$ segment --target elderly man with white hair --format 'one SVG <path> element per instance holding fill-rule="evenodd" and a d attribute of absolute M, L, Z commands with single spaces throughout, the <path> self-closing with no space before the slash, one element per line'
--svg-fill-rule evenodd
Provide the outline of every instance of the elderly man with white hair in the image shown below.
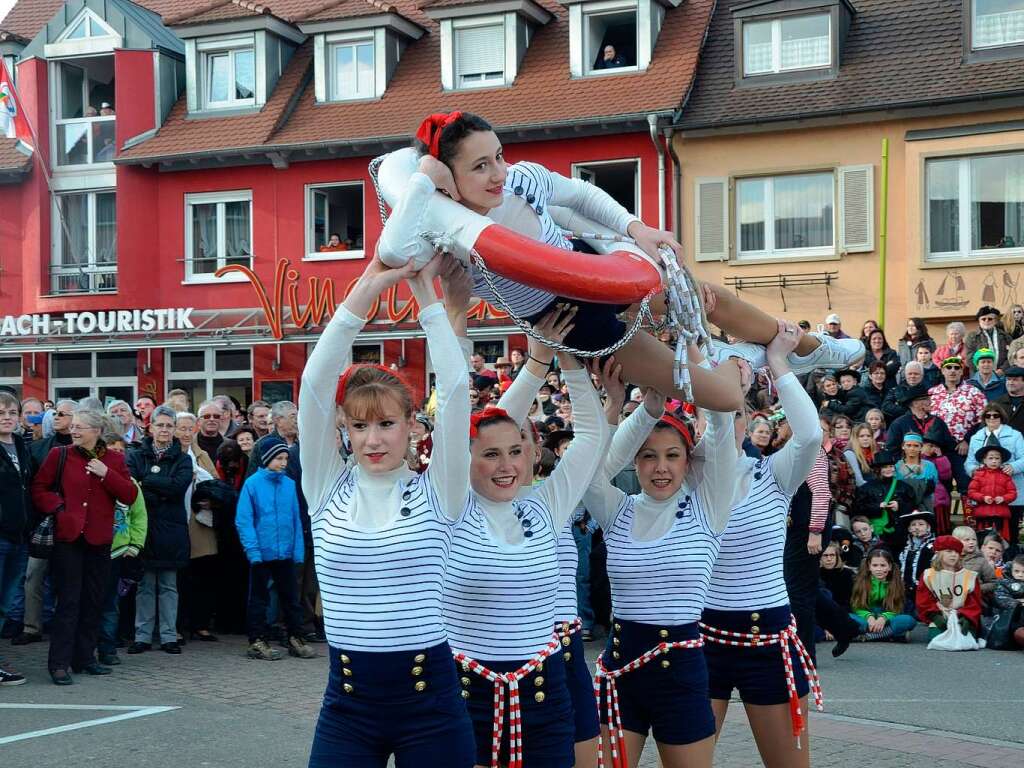
<path fill-rule="evenodd" d="M 882 406 L 882 410 L 888 424 L 908 412 L 908 408 L 903 402 L 905 396 L 910 388 L 922 383 L 924 379 L 924 367 L 919 361 L 910 361 L 904 365 L 901 374 L 902 382 L 888 392 Z"/>
<path fill-rule="evenodd" d="M 107 415 L 113 418 L 119 426 L 119 432 L 123 436 L 126 446 L 133 443 L 139 443 L 146 434 L 137 426 L 134 413 L 130 405 L 122 400 L 115 400 L 108 404 L 106 408 Z"/>

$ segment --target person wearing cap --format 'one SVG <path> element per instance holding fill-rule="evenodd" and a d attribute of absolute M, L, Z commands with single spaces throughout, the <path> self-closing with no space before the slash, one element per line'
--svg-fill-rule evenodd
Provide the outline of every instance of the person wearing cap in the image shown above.
<path fill-rule="evenodd" d="M 929 390 L 931 401 L 930 409 L 933 414 L 940 416 L 949 428 L 950 432 L 957 443 L 955 452 L 950 455 L 958 487 L 963 494 L 968 480 L 963 471 L 963 464 L 968 453 L 969 445 L 968 440 L 974 428 L 980 424 L 982 413 L 987 403 L 984 394 L 963 380 L 965 365 L 960 357 L 951 357 L 943 361 L 942 366 L 943 382 Z"/>
<path fill-rule="evenodd" d="M 846 339 L 851 337 L 842 330 L 840 315 L 833 313 L 825 317 L 825 332 L 830 336 L 836 339 Z"/>
<path fill-rule="evenodd" d="M 969 503 L 973 508 L 973 516 L 979 529 L 993 528 L 1005 539 L 1010 537 L 1010 511 L 1009 506 L 1017 497 L 1017 491 L 1013 481 L 1008 473 L 1004 471 L 1004 467 L 1011 457 L 1010 451 L 999 443 L 998 439 L 991 437 L 973 456 L 980 466 L 974 471 L 967 493 Z"/>
<path fill-rule="evenodd" d="M 285 473 L 288 462 L 288 444 L 278 436 L 269 436 L 261 441 L 262 449 L 258 458 L 260 468 L 244 482 L 238 501 L 235 522 L 240 541 L 250 564 L 250 581 L 247 617 L 247 630 L 250 645 L 247 654 L 251 658 L 269 661 L 279 659 L 281 654 L 266 643 L 267 631 L 266 615 L 271 580 L 276 591 L 287 626 L 288 638 L 286 645 L 290 655 L 306 659 L 315 657 L 315 653 L 303 640 L 301 609 L 297 593 L 294 565 L 304 563 L 305 547 L 295 482 Z"/>
<path fill-rule="evenodd" d="M 956 442 L 944 421 L 931 413 L 931 398 L 928 390 L 922 382 L 906 388 L 898 401 L 907 412 L 890 422 L 887 433 L 886 449 L 891 453 L 899 453 L 902 449 L 904 434 L 911 432 L 929 438 L 939 447 L 944 456 L 955 452 Z"/>
<path fill-rule="evenodd" d="M 930 566 L 934 552 L 932 545 L 935 539 L 934 531 L 935 515 L 927 509 L 919 509 L 900 516 L 900 525 L 907 531 L 906 542 L 899 554 L 899 565 L 903 581 L 906 598 L 904 611 L 908 614 L 914 616 L 916 588 L 925 570 Z"/>
<path fill-rule="evenodd" d="M 929 641 L 946 630 L 950 611 L 956 611 L 958 622 L 962 631 L 975 637 L 979 634 L 982 609 L 982 602 L 977 573 L 962 568 L 963 542 L 952 536 L 939 536 L 932 545 L 935 553 L 932 564 L 923 574 L 916 592 L 916 609 L 921 621 L 927 623 Z"/>
<path fill-rule="evenodd" d="M 978 329 L 967 334 L 964 340 L 965 353 L 965 359 L 973 364 L 973 356 L 978 350 L 986 348 L 992 351 L 995 356 L 997 370 L 1005 370 L 1009 346 L 1012 340 L 1008 334 L 998 325 L 1002 313 L 996 308 L 985 304 L 976 313 Z"/>
<path fill-rule="evenodd" d="M 845 415 L 852 419 L 859 414 L 865 413 L 869 408 L 865 403 L 864 391 L 859 387 L 860 372 L 852 368 L 845 368 L 836 372 L 836 378 L 841 387 L 834 397 L 829 397 L 823 404 L 823 408 L 828 410 L 835 414 Z"/>
<path fill-rule="evenodd" d="M 969 448 L 969 454 L 965 462 L 965 469 L 968 474 L 974 474 L 983 463 L 977 459 L 978 451 L 988 444 L 995 442 L 1010 452 L 1009 458 L 1004 462 L 1002 471 L 1012 479 L 1016 488 L 1017 504 L 1024 504 L 1024 436 L 1016 429 L 1007 424 L 1007 415 L 1003 406 L 996 402 L 992 402 L 987 405 L 983 414 L 983 427 L 972 436 Z M 1021 517 L 1019 506 L 1011 506 L 1011 520 L 1009 528 L 1011 534 L 1018 529 Z"/>
<path fill-rule="evenodd" d="M 986 399 L 990 402 L 1006 394 L 1005 380 L 995 372 L 996 357 L 994 352 L 986 347 L 975 351 L 972 357 L 972 364 L 975 372 L 967 381 L 985 395 Z"/>
<path fill-rule="evenodd" d="M 877 475 L 856 489 L 853 513 L 868 518 L 875 533 L 895 551 L 899 550 L 901 542 L 897 530 L 897 523 L 900 516 L 914 511 L 917 507 L 915 490 L 908 484 L 895 476 L 896 456 L 885 450 L 876 453 L 870 465 Z"/>

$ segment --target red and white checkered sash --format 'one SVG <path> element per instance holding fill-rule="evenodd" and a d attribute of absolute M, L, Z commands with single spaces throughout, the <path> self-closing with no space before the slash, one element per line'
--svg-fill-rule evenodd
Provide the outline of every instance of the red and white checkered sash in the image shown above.
<path fill-rule="evenodd" d="M 601 685 L 605 680 L 605 705 L 612 763 L 612 768 L 629 768 L 629 764 L 622 725 L 616 682 L 619 677 L 642 667 L 659 656 L 676 649 L 696 649 L 703 646 L 703 637 L 693 639 L 660 643 L 637 658 L 617 669 L 609 670 L 603 662 L 604 652 L 600 654 L 596 662 L 596 673 L 594 677 L 594 685 L 599 715 L 602 708 Z M 598 753 L 598 767 L 604 768 L 603 734 L 599 736 Z"/>
<path fill-rule="evenodd" d="M 795 679 L 790 648 L 795 649 L 810 687 L 817 711 L 823 711 L 823 700 L 819 677 L 812 659 L 798 635 L 795 617 L 791 617 L 791 623 L 778 633 L 764 634 L 747 633 L 724 630 L 699 622 L 700 627 L 707 641 L 735 647 L 759 647 L 776 645 L 780 647 L 785 673 L 794 735 L 799 746 L 800 735 L 806 729 L 806 718 L 801 708 Z"/>
<path fill-rule="evenodd" d="M 499 768 L 499 758 L 504 725 L 506 702 L 505 688 L 508 687 L 509 735 L 509 760 L 507 768 L 524 768 L 522 751 L 523 737 L 520 702 L 519 682 L 535 670 L 549 657 L 559 650 L 561 644 L 557 634 L 553 634 L 550 642 L 542 649 L 519 668 L 513 671 L 503 673 L 490 670 L 477 661 L 460 652 L 454 653 L 454 657 L 464 670 L 472 672 L 494 683 L 494 702 L 491 768 Z"/>

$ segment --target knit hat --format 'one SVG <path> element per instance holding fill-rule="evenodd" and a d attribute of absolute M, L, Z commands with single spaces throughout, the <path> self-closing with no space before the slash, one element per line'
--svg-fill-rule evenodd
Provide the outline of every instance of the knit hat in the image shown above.
<path fill-rule="evenodd" d="M 986 347 L 984 347 L 977 350 L 972 357 L 972 364 L 976 367 L 981 359 L 990 359 L 994 361 L 996 360 L 996 355 L 992 350 Z"/>
<path fill-rule="evenodd" d="M 262 441 L 260 457 L 260 467 L 267 467 L 272 460 L 278 455 L 282 453 L 287 453 L 289 449 L 287 443 L 279 437 L 274 436 L 270 436 Z"/>
<path fill-rule="evenodd" d="M 955 551 L 959 554 L 963 554 L 963 542 L 951 535 L 944 535 L 936 538 L 932 545 L 934 553 L 946 550 L 951 550 Z"/>

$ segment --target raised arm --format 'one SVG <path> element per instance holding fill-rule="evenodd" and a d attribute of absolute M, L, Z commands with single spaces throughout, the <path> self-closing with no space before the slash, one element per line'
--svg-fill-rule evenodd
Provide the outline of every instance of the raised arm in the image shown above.
<path fill-rule="evenodd" d="M 425 474 L 433 489 L 441 501 L 443 511 L 451 521 L 461 518 L 469 491 L 469 388 L 460 345 L 434 288 L 434 278 L 440 271 L 450 276 L 465 269 L 450 255 L 442 257 L 437 256 L 408 283 L 421 308 L 419 320 L 425 332 L 433 369 L 436 373 L 436 404 L 435 429 L 432 435 L 432 461 Z"/>
<path fill-rule="evenodd" d="M 303 467 L 302 488 L 312 516 L 321 507 L 323 492 L 336 481 L 343 469 L 344 462 L 337 449 L 336 438 L 337 406 L 335 400 L 339 376 L 352 362 L 351 348 L 354 340 L 365 323 L 366 316 L 377 297 L 385 290 L 412 273 L 412 263 L 401 269 L 388 269 L 375 255 L 343 304 L 336 308 L 330 321 L 319 338 L 303 370 L 298 407 L 298 426 L 302 439 L 300 443 L 300 460 Z"/>
<path fill-rule="evenodd" d="M 544 383 L 544 378 L 554 358 L 554 353 L 552 349 L 529 336 L 528 360 L 526 365 L 499 400 L 497 407 L 504 409 L 517 425 L 524 426 L 529 413 L 529 409 L 536 397 L 537 392 Z M 561 342 L 573 327 L 573 321 L 577 310 L 575 306 L 563 312 L 558 308 L 549 312 L 536 324 L 535 329 L 545 338 L 555 342 Z"/>
<path fill-rule="evenodd" d="M 607 439 L 608 427 L 604 420 L 598 395 L 586 370 L 579 367 L 574 358 L 567 355 L 561 357 L 560 361 L 574 407 L 575 435 L 564 455 L 552 474 L 536 491 L 537 497 L 551 511 L 553 524 L 557 532 L 564 526 L 587 489 L 598 465 L 595 461 Z"/>

